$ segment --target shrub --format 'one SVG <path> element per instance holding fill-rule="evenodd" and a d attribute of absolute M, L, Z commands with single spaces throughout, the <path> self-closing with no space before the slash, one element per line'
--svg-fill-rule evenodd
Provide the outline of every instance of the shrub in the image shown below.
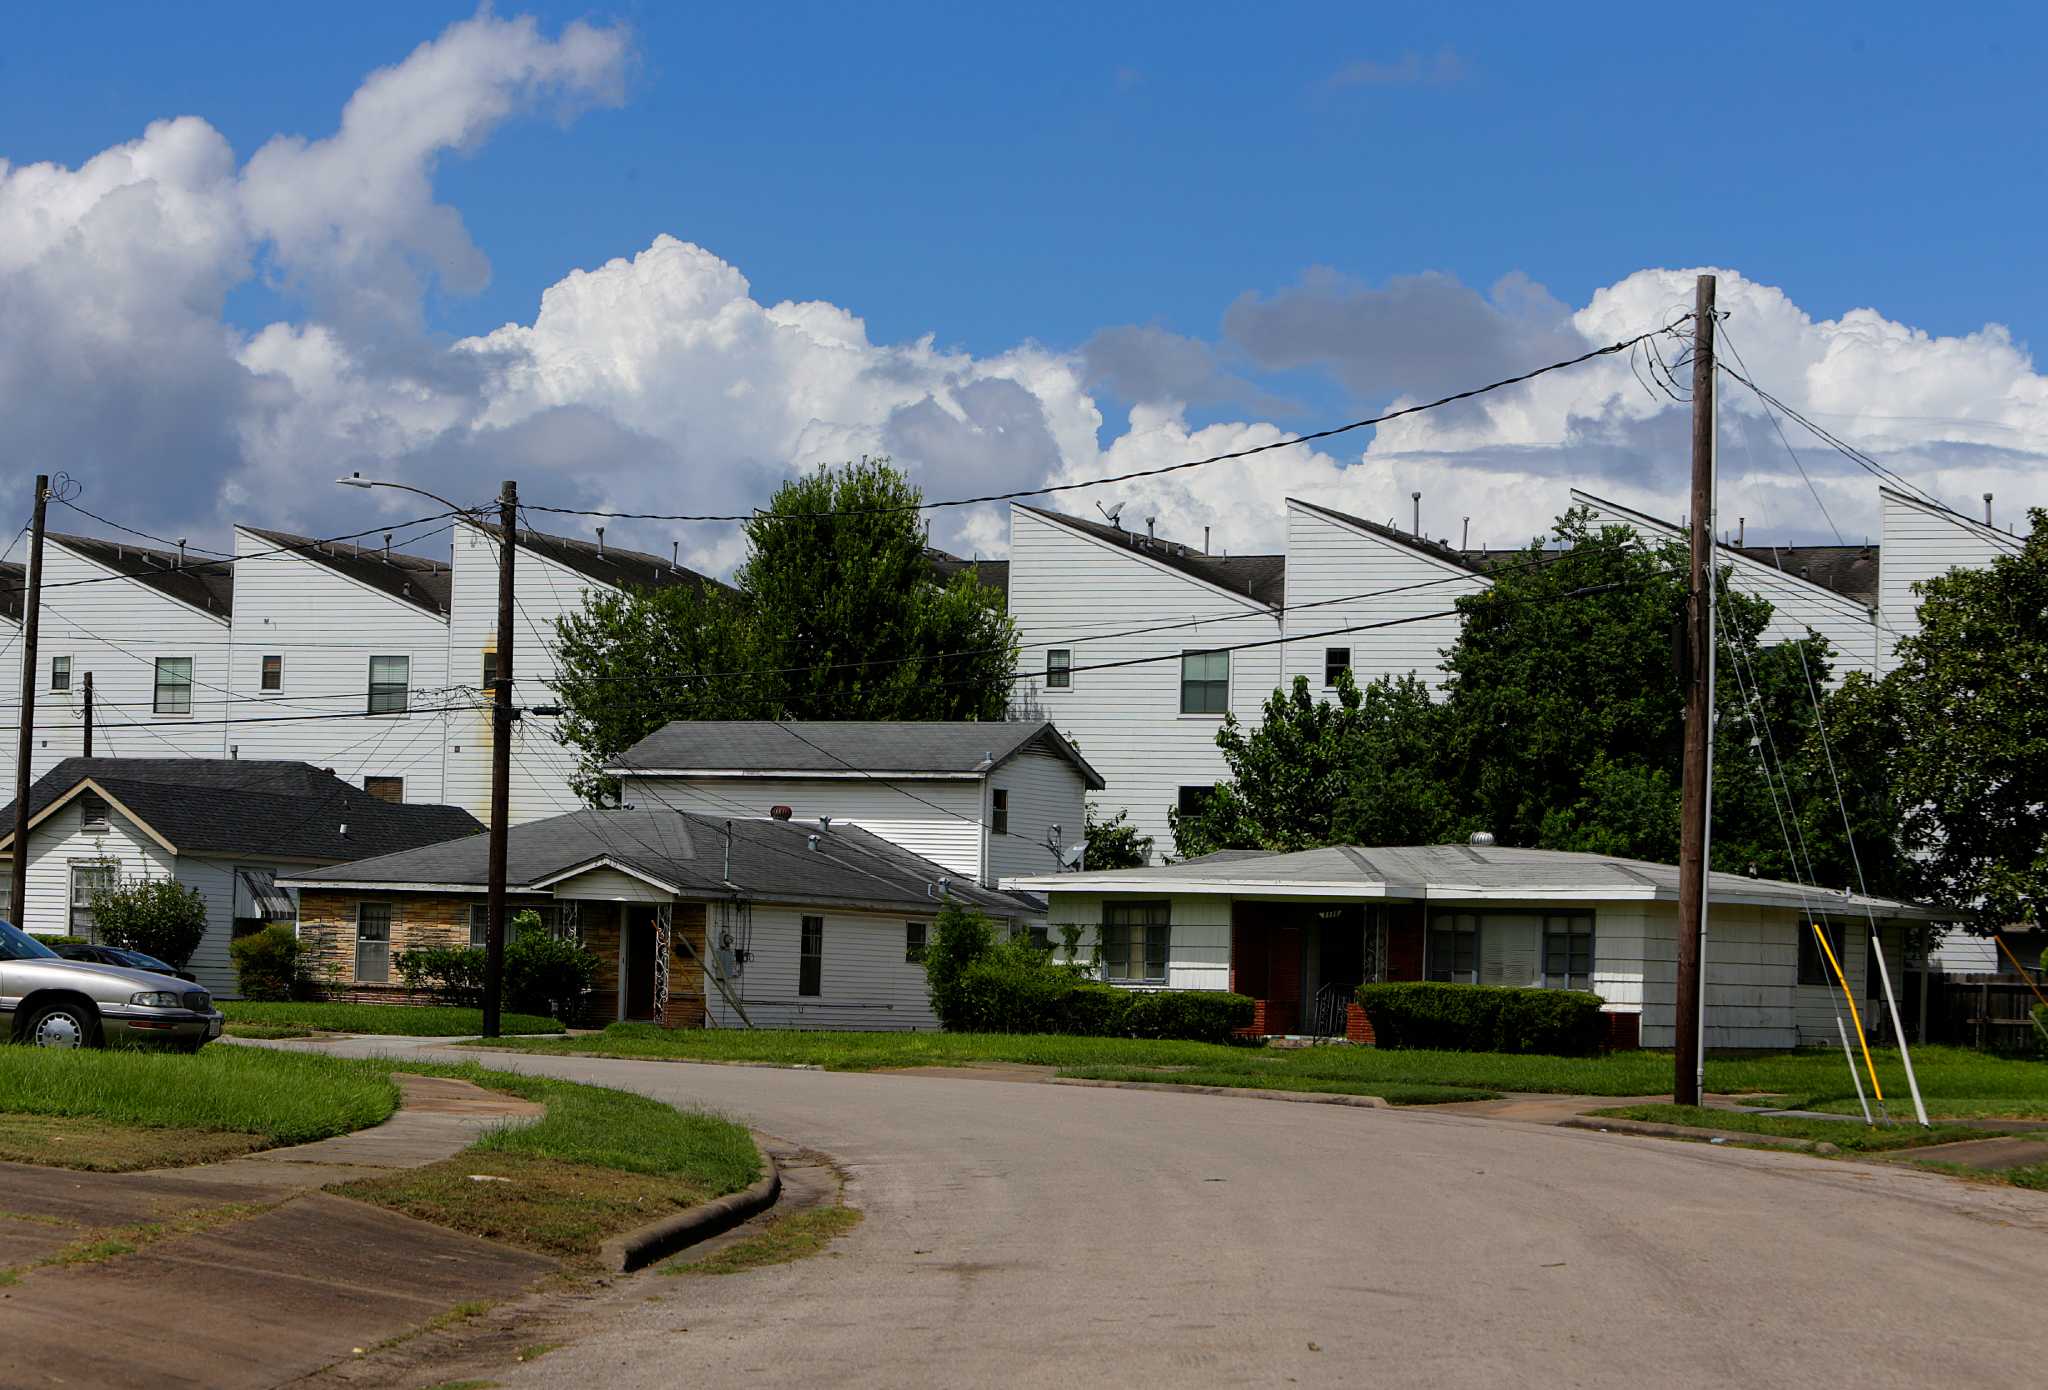
<path fill-rule="evenodd" d="M 486 969 L 486 953 L 480 948 L 431 947 L 395 953 L 392 961 L 406 989 L 427 993 L 437 1003 L 474 1008 L 482 1004 Z"/>
<path fill-rule="evenodd" d="M 301 958 L 302 947 L 292 926 L 273 924 L 261 930 L 234 940 L 229 947 L 242 998 L 259 1001 L 286 1001 L 309 998 L 312 993 L 312 983 L 304 969 Z"/>
<path fill-rule="evenodd" d="M 924 961 L 929 997 L 935 1014 L 947 1029 L 959 1031 L 959 1026 L 952 1021 L 958 1009 L 958 989 L 962 970 L 995 950 L 996 936 L 992 921 L 983 914 L 966 909 L 948 901 L 933 920 L 928 937 Z"/>
<path fill-rule="evenodd" d="M 96 931 L 105 943 L 151 955 L 182 969 L 205 936 L 208 915 L 204 898 L 198 891 L 170 878 L 131 878 L 95 889 L 91 901 Z"/>
<path fill-rule="evenodd" d="M 1604 1035 L 1600 997 L 1590 992 L 1419 982 L 1361 985 L 1356 993 L 1381 1046 L 1467 1051 L 1585 1055 L 1599 1051 Z"/>
<path fill-rule="evenodd" d="M 523 1012 L 543 1013 L 567 1022 L 593 984 L 600 964 L 595 956 L 570 940 L 554 936 L 541 926 L 537 914 L 521 913 L 515 922 L 519 932 L 506 948 L 504 959 L 504 998 L 511 1009 Z"/>
<path fill-rule="evenodd" d="M 1138 1038 L 1171 1039 L 1225 1043 L 1240 1029 L 1251 1026 L 1256 1008 L 1253 999 L 1240 994 L 1206 991 L 1163 991 L 1146 993 L 1126 993 L 1127 1005 L 1121 1031 Z"/>

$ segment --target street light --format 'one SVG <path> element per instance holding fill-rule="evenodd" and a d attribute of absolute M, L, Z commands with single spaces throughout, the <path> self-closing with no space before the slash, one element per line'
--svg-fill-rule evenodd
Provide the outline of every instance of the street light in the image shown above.
<path fill-rule="evenodd" d="M 501 542 L 496 657 L 493 685 L 493 744 L 492 748 L 486 955 L 482 1035 L 495 1038 L 500 1034 L 506 915 L 507 841 L 509 818 L 509 749 L 512 727 L 514 568 L 516 545 L 517 482 L 506 480 L 502 485 L 499 500 Z M 447 506 L 454 513 L 474 517 L 479 509 L 465 508 L 424 489 L 400 482 L 363 478 L 359 472 L 336 480 L 337 484 L 365 489 L 384 488 L 407 491 Z"/>

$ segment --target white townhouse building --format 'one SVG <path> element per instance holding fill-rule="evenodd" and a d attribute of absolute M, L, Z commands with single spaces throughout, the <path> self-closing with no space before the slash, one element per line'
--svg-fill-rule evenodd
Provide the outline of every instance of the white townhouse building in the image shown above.
<path fill-rule="evenodd" d="M 462 716 L 446 714 L 452 571 L 447 563 L 390 549 L 321 540 L 252 526 L 235 528 L 234 618 L 230 684 L 236 695 L 235 722 L 223 735 L 227 753 L 244 758 L 308 761 L 389 802 L 440 803 L 443 799 L 448 732 Z"/>
<path fill-rule="evenodd" d="M 1084 842 L 1085 794 L 1104 789 L 1104 779 L 1048 720 L 994 722 L 776 721 L 677 721 L 653 733 L 625 752 L 607 772 L 620 778 L 622 800 L 644 810 L 653 807 L 717 817 L 760 817 L 784 808 L 795 817 L 855 825 L 989 889 L 1002 877 L 1056 871 L 1066 862 L 1061 855 Z"/>
<path fill-rule="evenodd" d="M 514 703 L 527 708 L 554 702 L 556 619 L 581 610 L 588 595 L 597 592 L 677 586 L 714 587 L 719 582 L 680 566 L 672 559 L 606 545 L 601 535 L 593 542 L 520 529 L 514 572 Z M 448 684 L 477 691 L 474 709 L 448 714 L 444 727 L 447 749 L 443 800 L 489 818 L 492 716 L 485 692 L 496 671 L 499 529 L 462 521 L 454 531 L 451 611 L 448 626 Z M 557 740 L 555 719 L 530 713 L 515 722 L 510 763 L 510 819 L 516 823 L 564 814 L 582 805 L 570 788 L 578 755 Z"/>
<path fill-rule="evenodd" d="M 82 753 L 84 675 L 94 675 L 95 755 L 138 757 L 225 757 L 226 717 L 235 706 L 228 667 L 232 645 L 233 567 L 214 560 L 189 560 L 173 551 L 52 532 L 45 539 L 35 693 L 35 724 L 30 775 L 38 778 L 64 759 Z M 12 671 L 0 760 L 11 782 L 19 717 L 19 627 L 8 658 Z"/>
<path fill-rule="evenodd" d="M 1919 632 L 1919 600 L 1913 586 L 1958 569 L 1988 568 L 1999 556 L 2019 554 L 2025 540 L 1961 514 L 1881 486 L 1883 548 L 1878 619 L 1886 637 L 1882 669 L 1892 670 L 1898 642 Z"/>
<path fill-rule="evenodd" d="M 1279 556 L 1211 556 L 1184 545 L 1033 507 L 1013 504 L 1007 603 L 1023 642 L 1017 712 L 1050 719 L 1111 789 L 1097 804 L 1111 813 L 1124 808 L 1141 833 L 1155 838 L 1155 854 L 1171 853 L 1168 808 L 1195 806 L 1227 769 L 1214 740 L 1226 712 L 1255 723 L 1263 703 L 1280 682 L 1284 560 Z M 1245 650 L 1213 650 L 1250 643 L 1270 643 Z"/>

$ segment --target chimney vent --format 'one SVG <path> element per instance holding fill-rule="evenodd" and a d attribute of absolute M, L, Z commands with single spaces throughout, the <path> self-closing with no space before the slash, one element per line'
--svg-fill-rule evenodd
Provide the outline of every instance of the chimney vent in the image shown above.
<path fill-rule="evenodd" d="M 1411 535 L 1420 537 L 1420 502 L 1421 492 L 1417 490 L 1410 493 L 1413 505 L 1413 525 L 1411 529 Z"/>
<path fill-rule="evenodd" d="M 817 818 L 821 829 L 829 829 L 831 825 L 831 817 L 828 815 L 822 815 Z"/>
<path fill-rule="evenodd" d="M 1737 548 L 1746 548 L 1746 517 L 1738 517 Z"/>
<path fill-rule="evenodd" d="M 1204 530 L 1203 553 L 1207 555 L 1210 549 L 1210 538 L 1211 528 L 1205 525 Z"/>
<path fill-rule="evenodd" d="M 1469 838 L 1469 844 L 1475 847 L 1490 847 L 1496 845 L 1496 838 L 1491 832 L 1479 831 L 1471 834 Z"/>
<path fill-rule="evenodd" d="M 679 540 L 672 540 L 672 556 L 671 569 L 674 570 L 680 569 L 679 558 Z"/>
<path fill-rule="evenodd" d="M 597 540 L 597 553 L 601 559 L 604 555 L 604 536 L 606 527 L 599 526 L 595 528 Z"/>
<path fill-rule="evenodd" d="M 1993 515 L 1992 506 L 1994 494 L 1988 491 L 1982 494 L 1985 507 L 1985 524 L 1990 527 L 1993 523 Z"/>
<path fill-rule="evenodd" d="M 1146 517 L 1147 531 L 1147 539 L 1156 539 L 1156 515 Z"/>
<path fill-rule="evenodd" d="M 817 852 L 819 849 L 820 835 L 814 832 L 807 835 L 807 841 L 808 847 L 811 852 Z"/>
<path fill-rule="evenodd" d="M 793 812 L 790 806 L 782 804 L 778 804 L 771 807 L 769 813 L 771 818 L 780 821 L 788 821 L 792 818 Z"/>

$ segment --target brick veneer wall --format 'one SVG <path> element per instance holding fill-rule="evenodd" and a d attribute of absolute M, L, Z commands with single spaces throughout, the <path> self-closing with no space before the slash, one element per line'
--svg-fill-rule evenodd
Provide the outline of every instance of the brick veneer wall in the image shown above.
<path fill-rule="evenodd" d="M 354 974 L 356 907 L 362 900 L 390 902 L 393 913 L 390 948 L 393 958 L 403 951 L 434 948 L 466 948 L 469 944 L 469 907 L 484 900 L 481 895 L 444 894 L 382 894 L 353 891 L 301 890 L 298 933 L 306 966 L 327 997 L 357 1002 L 422 1003 L 402 986 L 394 963 L 388 984 L 357 981 Z M 544 905 L 547 898 L 508 898 L 508 918 L 522 908 Z"/>

